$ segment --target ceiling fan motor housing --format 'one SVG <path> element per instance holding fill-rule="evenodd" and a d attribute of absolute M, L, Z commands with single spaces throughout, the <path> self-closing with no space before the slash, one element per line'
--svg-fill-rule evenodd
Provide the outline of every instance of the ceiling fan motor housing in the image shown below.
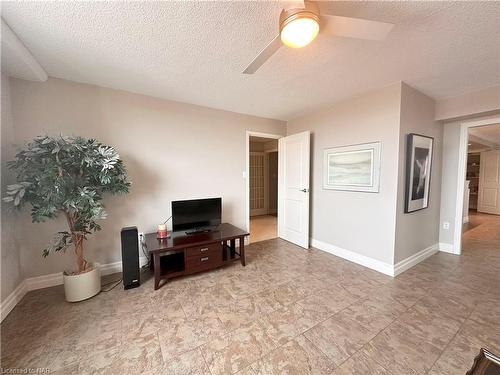
<path fill-rule="evenodd" d="M 308 1 L 304 1 L 304 8 L 296 8 L 287 10 L 283 9 L 280 15 L 280 23 L 279 21 L 280 29 L 280 33 L 286 25 L 295 20 L 302 18 L 307 18 L 312 19 L 316 21 L 319 26 L 320 24 L 320 13 L 318 5 L 314 2 Z"/>

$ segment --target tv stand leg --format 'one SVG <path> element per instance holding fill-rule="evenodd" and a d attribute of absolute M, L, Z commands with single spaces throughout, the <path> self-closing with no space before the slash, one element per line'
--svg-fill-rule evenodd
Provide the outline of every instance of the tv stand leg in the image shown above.
<path fill-rule="evenodd" d="M 159 288 L 160 280 L 161 265 L 160 262 L 160 254 L 158 253 L 154 253 L 153 257 L 154 261 L 153 265 L 154 267 L 154 289 L 156 290 Z"/>
<path fill-rule="evenodd" d="M 231 239 L 230 242 L 230 258 L 233 259 L 235 258 L 235 239 Z"/>
<path fill-rule="evenodd" d="M 246 265 L 244 243 L 244 237 L 239 237 L 239 246 L 240 258 L 242 266 L 244 266 Z"/>

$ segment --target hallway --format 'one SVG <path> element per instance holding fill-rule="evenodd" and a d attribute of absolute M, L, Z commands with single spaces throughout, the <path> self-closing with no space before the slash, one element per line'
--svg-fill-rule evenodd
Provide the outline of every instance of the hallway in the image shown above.
<path fill-rule="evenodd" d="M 490 252 L 500 252 L 500 216 L 481 213 L 474 211 L 470 211 L 469 216 L 469 222 L 463 226 L 462 248 L 464 255 L 481 250 L 486 252 L 485 255 Z"/>
<path fill-rule="evenodd" d="M 250 243 L 258 242 L 275 238 L 277 237 L 277 215 L 261 215 L 259 216 L 254 216 L 250 218 Z"/>

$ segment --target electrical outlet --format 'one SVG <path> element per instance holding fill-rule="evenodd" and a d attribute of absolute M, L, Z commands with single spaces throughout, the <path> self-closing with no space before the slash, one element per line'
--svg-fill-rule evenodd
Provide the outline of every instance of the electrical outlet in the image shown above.
<path fill-rule="evenodd" d="M 449 230 L 450 226 L 450 223 L 448 222 L 443 222 L 443 229 L 448 230 Z"/>

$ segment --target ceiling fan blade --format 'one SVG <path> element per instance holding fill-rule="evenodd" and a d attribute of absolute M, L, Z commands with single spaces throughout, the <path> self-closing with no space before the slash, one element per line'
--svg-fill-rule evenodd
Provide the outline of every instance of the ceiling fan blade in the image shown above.
<path fill-rule="evenodd" d="M 321 33 L 328 34 L 335 36 L 354 38 L 372 40 L 384 40 L 394 26 L 394 24 L 356 18 L 328 15 L 321 15 Z"/>
<path fill-rule="evenodd" d="M 256 72 L 282 45 L 279 33 L 255 58 L 246 68 L 243 72 L 243 74 L 252 74 Z"/>

